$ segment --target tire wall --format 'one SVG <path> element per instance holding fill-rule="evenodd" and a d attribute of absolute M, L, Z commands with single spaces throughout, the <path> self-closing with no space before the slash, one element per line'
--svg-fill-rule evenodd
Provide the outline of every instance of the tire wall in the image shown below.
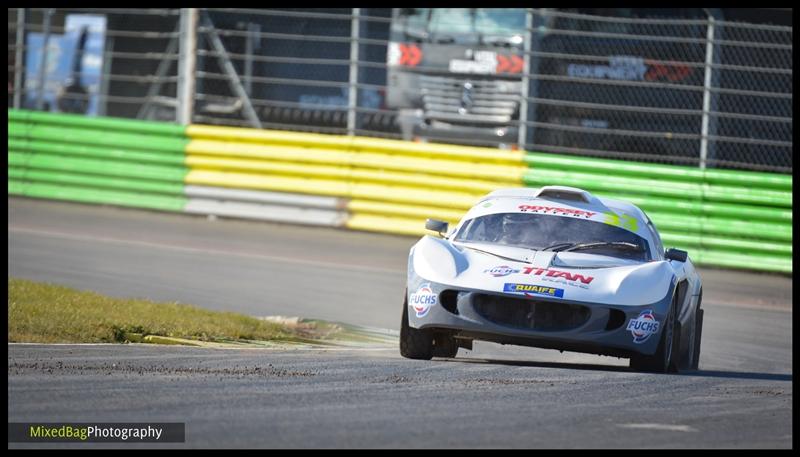
<path fill-rule="evenodd" d="M 15 195 L 284 222 L 319 225 L 413 236 L 425 235 L 424 222 L 427 217 L 454 223 L 487 192 L 506 187 L 557 185 L 580 187 L 599 196 L 628 200 L 645 210 L 658 228 L 665 246 L 687 250 L 695 264 L 792 273 L 792 179 L 790 175 L 670 166 L 552 154 L 359 137 L 200 125 L 180 126 L 163 123 L 8 110 L 8 194 Z"/>

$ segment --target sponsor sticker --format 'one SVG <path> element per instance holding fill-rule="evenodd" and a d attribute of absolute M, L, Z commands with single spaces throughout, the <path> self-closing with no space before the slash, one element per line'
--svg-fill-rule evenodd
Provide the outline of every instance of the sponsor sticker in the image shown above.
<path fill-rule="evenodd" d="M 409 301 L 409 305 L 414 309 L 418 318 L 424 317 L 429 311 L 431 306 L 437 303 L 437 295 L 432 290 L 429 284 L 422 284 L 416 292 L 411 294 Z"/>
<path fill-rule="evenodd" d="M 503 291 L 508 293 L 512 293 L 529 296 L 546 296 L 563 298 L 564 289 L 545 286 L 528 284 L 510 283 L 505 283 Z"/>
<path fill-rule="evenodd" d="M 513 273 L 519 273 L 520 271 L 519 269 L 515 269 L 510 267 L 506 265 L 497 266 L 490 269 L 484 270 L 484 273 L 488 273 L 495 277 L 501 277 L 506 276 Z"/>
<path fill-rule="evenodd" d="M 633 217 L 623 213 L 618 214 L 613 212 L 605 212 L 603 213 L 606 217 L 603 222 L 610 225 L 621 227 L 633 232 L 637 232 L 638 228 L 637 220 Z"/>
<path fill-rule="evenodd" d="M 590 218 L 598 213 L 589 211 L 567 208 L 536 205 L 519 205 L 518 209 L 523 212 L 529 212 L 549 214 L 556 214 L 569 216 Z"/>
<path fill-rule="evenodd" d="M 643 343 L 648 340 L 650 336 L 658 332 L 660 324 L 655 318 L 652 312 L 652 309 L 646 309 L 641 312 L 637 318 L 630 320 L 626 329 L 632 333 L 634 343 L 639 344 Z"/>
<path fill-rule="evenodd" d="M 526 267 L 522 269 L 523 274 L 539 276 L 540 280 L 544 281 L 560 283 L 585 289 L 589 288 L 589 284 L 593 281 L 594 277 L 577 273 L 573 273 L 566 271 L 532 267 Z"/>

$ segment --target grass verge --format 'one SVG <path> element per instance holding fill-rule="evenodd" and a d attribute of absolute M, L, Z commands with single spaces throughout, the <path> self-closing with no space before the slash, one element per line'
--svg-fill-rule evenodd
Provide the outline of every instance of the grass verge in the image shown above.
<path fill-rule="evenodd" d="M 154 302 L 149 300 L 113 298 L 93 292 L 15 278 L 8 278 L 8 342 L 51 343 L 107 343 L 146 342 L 164 344 L 188 344 L 205 342 L 231 344 L 275 342 L 325 344 L 342 332 L 342 328 L 334 324 L 317 321 L 296 321 L 279 322 L 261 319 L 235 313 L 211 311 L 184 304 Z"/>

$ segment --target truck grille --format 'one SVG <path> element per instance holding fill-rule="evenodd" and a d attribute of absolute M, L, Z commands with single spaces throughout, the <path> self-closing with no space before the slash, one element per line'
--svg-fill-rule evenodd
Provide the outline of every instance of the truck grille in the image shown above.
<path fill-rule="evenodd" d="M 456 124 L 469 124 L 506 125 L 510 124 L 518 108 L 521 91 L 521 83 L 517 81 L 494 79 L 488 79 L 422 75 L 421 80 L 422 96 L 426 118 Z"/>
<path fill-rule="evenodd" d="M 564 331 L 577 328 L 586 323 L 590 316 L 590 309 L 586 306 L 555 302 L 553 302 L 482 294 L 478 294 L 473 297 L 473 305 L 478 314 L 493 323 L 517 328 L 541 331 Z"/>

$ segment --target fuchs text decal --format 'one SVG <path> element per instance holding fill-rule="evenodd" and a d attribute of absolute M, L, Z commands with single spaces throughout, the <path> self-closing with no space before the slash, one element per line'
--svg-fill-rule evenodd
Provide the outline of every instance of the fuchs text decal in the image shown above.
<path fill-rule="evenodd" d="M 515 269 L 510 267 L 506 265 L 497 266 L 490 269 L 484 270 L 484 273 L 488 273 L 495 277 L 499 277 L 506 276 L 513 273 L 519 273 L 520 271 L 519 269 Z"/>
<path fill-rule="evenodd" d="M 658 332 L 660 324 L 655 318 L 651 309 L 646 309 L 641 312 L 637 318 L 630 320 L 626 329 L 632 333 L 634 343 L 639 344 L 643 343 L 648 340 L 650 336 Z"/>
<path fill-rule="evenodd" d="M 598 213 L 587 211 L 567 208 L 533 205 L 519 205 L 518 209 L 523 212 L 531 212 L 549 214 L 558 214 L 576 217 L 581 217 L 590 218 Z"/>
<path fill-rule="evenodd" d="M 412 306 L 416 313 L 416 317 L 420 318 L 425 316 L 429 311 L 431 306 L 437 303 L 437 295 L 432 290 L 429 284 L 423 284 L 416 292 L 411 294 L 409 301 L 409 305 Z"/>
<path fill-rule="evenodd" d="M 512 293 L 530 296 L 547 296 L 563 298 L 564 289 L 562 289 L 545 286 L 527 284 L 509 283 L 505 283 L 503 291 L 508 293 Z"/>

